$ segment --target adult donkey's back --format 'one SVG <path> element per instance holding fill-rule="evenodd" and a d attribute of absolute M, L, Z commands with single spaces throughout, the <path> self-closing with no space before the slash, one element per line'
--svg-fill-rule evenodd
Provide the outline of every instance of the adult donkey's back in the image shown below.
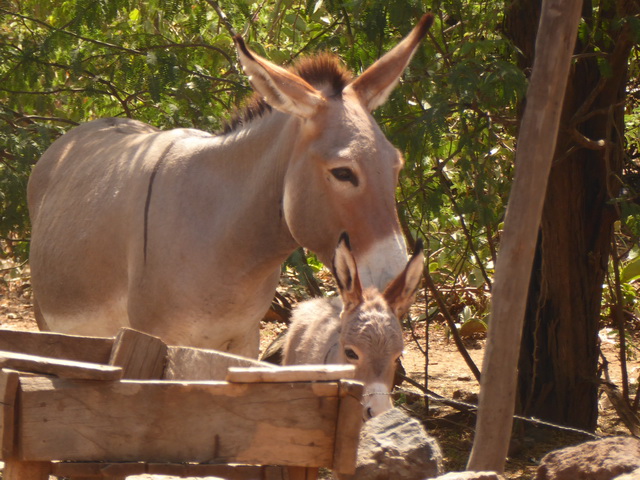
<path fill-rule="evenodd" d="M 298 244 L 315 251 L 322 262 L 330 262 L 339 233 L 348 230 L 363 284 L 382 288 L 406 265 L 406 250 L 395 210 L 394 193 L 403 158 L 381 133 L 370 112 L 385 101 L 433 20 L 428 14 L 402 42 L 354 80 L 333 56 L 322 55 L 303 60 L 292 70 L 285 70 L 252 53 L 240 38 L 236 39 L 240 60 L 256 92 L 255 100 L 224 134 L 214 135 L 191 129 L 162 131 L 130 119 L 102 119 L 78 127 L 61 137 L 47 150 L 34 169 L 27 189 L 33 229 L 30 260 L 38 321 L 41 328 L 75 334 L 112 335 L 123 325 L 161 336 L 168 343 L 218 349 L 256 357 L 258 350 L 259 319 L 266 312 L 278 281 L 280 264 Z"/>

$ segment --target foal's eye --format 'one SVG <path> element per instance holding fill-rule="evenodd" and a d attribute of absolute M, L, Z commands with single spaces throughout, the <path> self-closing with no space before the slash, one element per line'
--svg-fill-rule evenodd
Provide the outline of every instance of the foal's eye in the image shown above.
<path fill-rule="evenodd" d="M 358 360 L 359 358 L 355 351 L 352 349 L 348 348 L 344 350 L 344 352 L 346 357 L 351 360 Z"/>
<path fill-rule="evenodd" d="M 333 176 L 338 180 L 342 182 L 351 182 L 354 186 L 358 186 L 358 179 L 354 172 L 350 168 L 344 167 L 337 167 L 339 168 L 334 168 L 330 170 Z"/>

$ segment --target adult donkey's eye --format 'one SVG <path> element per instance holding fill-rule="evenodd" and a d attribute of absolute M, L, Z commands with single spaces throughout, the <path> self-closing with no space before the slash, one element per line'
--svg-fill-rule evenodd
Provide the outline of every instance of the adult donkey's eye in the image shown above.
<path fill-rule="evenodd" d="M 358 360 L 359 358 L 355 351 L 349 348 L 347 348 L 344 350 L 345 356 L 349 359 L 354 360 Z"/>
<path fill-rule="evenodd" d="M 344 167 L 337 167 L 339 168 L 334 168 L 330 170 L 333 176 L 338 180 L 344 182 L 351 182 L 354 186 L 358 186 L 358 179 L 354 172 L 350 168 Z"/>

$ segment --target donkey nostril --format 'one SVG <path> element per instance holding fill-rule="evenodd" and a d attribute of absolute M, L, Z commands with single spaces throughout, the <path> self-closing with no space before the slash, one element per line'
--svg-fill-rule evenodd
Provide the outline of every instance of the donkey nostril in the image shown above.
<path fill-rule="evenodd" d="M 373 411 L 371 407 L 367 407 L 366 410 L 366 415 L 367 419 L 370 419 L 374 417 Z"/>

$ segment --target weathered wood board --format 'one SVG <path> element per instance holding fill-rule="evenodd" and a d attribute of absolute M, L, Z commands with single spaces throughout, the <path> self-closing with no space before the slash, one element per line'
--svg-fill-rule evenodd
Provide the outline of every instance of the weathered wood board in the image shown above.
<path fill-rule="evenodd" d="M 247 478 L 257 478 L 265 480 L 282 480 L 282 468 L 273 466 L 220 465 L 206 464 L 190 464 L 186 463 L 178 464 L 172 463 L 152 464 L 136 462 L 127 463 L 55 462 L 52 466 L 51 473 L 58 476 L 69 477 L 91 477 L 103 478 L 107 476 L 126 476 L 148 474 L 177 476 L 178 477 L 219 477 L 228 480 L 247 480 Z"/>
<path fill-rule="evenodd" d="M 332 465 L 339 405 L 339 382 L 315 383 L 230 384 L 222 382 L 185 382 L 124 381 L 114 382 L 75 380 L 38 376 L 20 377 L 19 458 L 26 460 L 112 461 L 232 463 L 286 465 L 317 467 Z"/>
<path fill-rule="evenodd" d="M 123 368 L 123 378 L 144 380 L 161 379 L 163 375 L 166 360 L 167 350 L 167 346 L 160 338 L 129 328 L 121 328 L 115 338 L 111 354 L 109 360 L 109 365 L 118 366 Z"/>
<path fill-rule="evenodd" d="M 0 329 L 0 350 L 75 361 L 103 364 L 108 364 L 114 340 L 110 338 L 77 336 L 45 332 L 31 332 Z"/>
<path fill-rule="evenodd" d="M 14 454 L 15 422 L 15 406 L 19 381 L 19 373 L 2 369 L 0 372 L 0 453 L 2 459 L 8 459 Z"/>
<path fill-rule="evenodd" d="M 339 393 L 341 400 L 340 405 L 339 420 L 337 424 L 335 451 L 332 468 L 334 472 L 354 473 L 357 459 L 357 453 L 360 431 L 362 426 L 363 416 L 362 396 L 364 389 L 364 385 L 358 382 L 346 380 L 340 382 Z"/>
<path fill-rule="evenodd" d="M 50 462 L 27 462 L 17 461 L 14 459 L 8 459 L 5 462 L 2 478 L 6 480 L 48 480 L 51 472 L 51 466 Z"/>
<path fill-rule="evenodd" d="M 116 380 L 122 378 L 123 374 L 123 369 L 119 367 L 94 363 L 83 362 L 45 357 L 5 351 L 0 351 L 0 368 L 7 368 L 24 371 L 43 374 L 49 374 L 67 378 L 102 380 Z"/>
<path fill-rule="evenodd" d="M 352 379 L 355 375 L 355 366 L 351 365 L 295 365 L 276 368 L 248 367 L 229 367 L 226 377 L 226 381 L 238 383 L 276 382 L 325 381 L 335 381 L 343 379 Z"/>

